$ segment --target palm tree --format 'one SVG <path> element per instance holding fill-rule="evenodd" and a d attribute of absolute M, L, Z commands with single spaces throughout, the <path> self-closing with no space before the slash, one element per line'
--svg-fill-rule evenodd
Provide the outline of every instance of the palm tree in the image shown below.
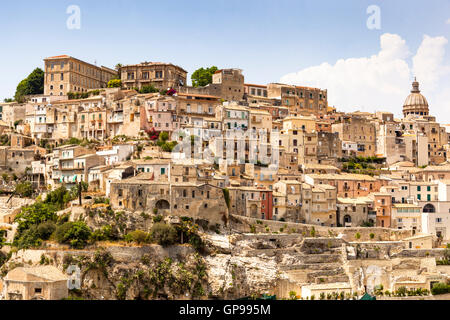
<path fill-rule="evenodd" d="M 117 64 L 116 64 L 115 68 L 117 71 L 122 67 L 124 66 L 120 63 L 119 63 Z"/>

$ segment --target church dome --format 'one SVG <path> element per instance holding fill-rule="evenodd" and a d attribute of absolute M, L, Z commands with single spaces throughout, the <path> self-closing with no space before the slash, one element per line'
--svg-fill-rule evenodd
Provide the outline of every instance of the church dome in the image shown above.
<path fill-rule="evenodd" d="M 426 99 L 420 92 L 419 87 L 419 83 L 415 80 L 412 84 L 412 89 L 411 94 L 407 97 L 403 106 L 403 113 L 405 117 L 410 114 L 421 115 L 429 115 L 429 107 L 428 103 Z"/>

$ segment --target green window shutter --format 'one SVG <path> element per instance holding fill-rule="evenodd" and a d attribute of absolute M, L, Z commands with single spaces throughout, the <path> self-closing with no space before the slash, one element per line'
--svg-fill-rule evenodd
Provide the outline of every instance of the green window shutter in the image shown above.
<path fill-rule="evenodd" d="M 427 197 L 427 201 L 431 201 L 431 195 L 428 194 Z"/>
<path fill-rule="evenodd" d="M 419 193 L 417 196 L 418 201 L 419 200 L 421 200 L 421 195 Z"/>

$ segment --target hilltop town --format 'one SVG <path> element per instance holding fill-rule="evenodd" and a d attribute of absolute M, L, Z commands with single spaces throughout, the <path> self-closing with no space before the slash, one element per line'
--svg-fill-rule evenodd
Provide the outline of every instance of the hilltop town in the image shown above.
<path fill-rule="evenodd" d="M 233 299 L 271 295 L 286 299 L 357 299 L 369 295 L 380 299 L 435 298 L 450 291 L 450 125 L 439 124 L 439 115 L 420 92 L 419 79 L 413 81 L 410 93 L 406 92 L 402 118 L 398 119 L 389 111 L 345 113 L 328 104 L 328 90 L 280 83 L 248 84 L 241 69 L 215 69 L 206 85 L 188 85 L 188 71 L 172 63 L 148 62 L 132 65 L 118 65 L 116 69 L 97 66 L 66 55 L 44 58 L 44 90 L 42 94 L 25 95 L 21 101 L 0 102 L 0 167 L 2 176 L 0 206 L 0 296 L 6 300 L 47 299 Z"/>

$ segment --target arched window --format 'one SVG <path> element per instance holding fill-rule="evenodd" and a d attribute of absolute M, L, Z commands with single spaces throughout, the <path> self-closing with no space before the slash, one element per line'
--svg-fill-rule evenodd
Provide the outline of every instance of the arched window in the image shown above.
<path fill-rule="evenodd" d="M 423 211 L 425 213 L 432 213 L 436 212 L 434 205 L 430 204 L 428 204 L 424 206 Z"/>
<path fill-rule="evenodd" d="M 344 218 L 344 223 L 351 223 L 351 216 L 349 215 L 345 215 Z"/>

